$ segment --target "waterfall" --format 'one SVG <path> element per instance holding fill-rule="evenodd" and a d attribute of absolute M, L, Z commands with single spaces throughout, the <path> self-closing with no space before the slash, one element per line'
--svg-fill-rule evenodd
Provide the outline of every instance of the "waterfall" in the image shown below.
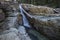
<path fill-rule="evenodd" d="M 35 30 L 35 29 L 31 28 L 31 26 L 29 25 L 29 22 L 28 19 L 26 18 L 26 15 L 29 16 L 30 18 L 34 18 L 30 15 L 22 8 L 22 4 L 19 5 L 20 11 L 21 13 L 20 13 L 22 16 L 23 17 L 23 26 L 27 27 L 27 28 L 31 28 L 31 29 L 26 29 L 24 27 L 19 27 L 19 31 L 22 34 L 25 34 L 21 36 L 24 36 L 25 38 L 27 38 L 26 40 L 29 40 L 26 35 L 26 32 L 31 40 L 49 40 L 39 33 L 40 33 Z M 24 13 L 26 13 L 24 14 Z M 27 14 L 25 15 L 25 14 Z M 25 31 L 25 30 L 27 30 Z M 22 37 L 23 38 L 23 37 Z M 24 39 L 25 40 L 25 39 Z"/>
<path fill-rule="evenodd" d="M 25 15 L 23 11 L 22 4 L 19 5 L 19 6 L 21 14 L 23 18 L 23 25 L 26 27 L 30 28 L 29 22 Z"/>

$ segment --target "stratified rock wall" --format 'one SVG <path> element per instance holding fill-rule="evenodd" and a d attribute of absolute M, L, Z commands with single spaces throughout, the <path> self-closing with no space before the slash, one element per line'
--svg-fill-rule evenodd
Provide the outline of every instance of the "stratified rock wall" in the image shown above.
<path fill-rule="evenodd" d="M 60 17 L 55 18 L 57 17 L 54 18 L 53 16 L 52 19 L 50 16 L 49 18 L 47 17 L 43 18 L 45 17 L 41 17 L 39 18 L 35 16 L 35 18 L 34 27 L 40 32 L 46 36 L 52 39 L 56 40 L 60 39 L 60 30 L 59 32 L 60 28 Z"/>
<path fill-rule="evenodd" d="M 31 13 L 32 14 L 38 15 L 39 14 L 54 14 L 54 9 L 49 7 L 43 6 L 37 6 L 30 4 L 22 4 L 23 8 L 27 10 L 27 7 Z"/>
<path fill-rule="evenodd" d="M 53 11 L 56 11 L 52 8 L 43 6 L 36 6 L 32 7 L 28 7 L 30 11 L 29 11 L 33 18 L 31 19 L 32 18 L 28 18 L 32 26 L 33 27 L 41 33 L 46 36 L 52 40 L 60 40 L 60 14 L 58 14 Z M 24 8 L 26 8 L 25 6 Z M 40 15 L 41 14 L 43 15 Z"/>
<path fill-rule="evenodd" d="M 15 9 L 13 12 L 10 6 L 12 5 L 7 6 L 8 4 L 5 5 L 4 3 L 0 5 L 0 10 L 1 8 L 0 13 L 0 18 L 1 16 L 0 21 L 0 40 L 20 40 L 22 39 L 18 37 L 20 37 L 19 34 L 18 30 L 16 28 L 20 27 L 18 25 L 18 12 L 14 13 Z M 20 15 L 20 17 L 21 17 L 21 16 Z M 19 19 L 19 21 L 20 21 L 20 20 Z"/>

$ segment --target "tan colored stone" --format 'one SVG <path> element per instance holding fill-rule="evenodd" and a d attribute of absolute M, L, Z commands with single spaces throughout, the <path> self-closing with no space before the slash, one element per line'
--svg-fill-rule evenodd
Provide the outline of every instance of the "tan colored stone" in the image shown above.
<path fill-rule="evenodd" d="M 54 14 L 54 9 L 49 7 L 43 6 L 37 6 L 29 4 L 30 5 L 26 4 L 22 4 L 23 7 L 25 8 L 29 8 L 30 12 L 33 14 L 39 13 L 40 15 L 40 13 L 45 14 Z"/>

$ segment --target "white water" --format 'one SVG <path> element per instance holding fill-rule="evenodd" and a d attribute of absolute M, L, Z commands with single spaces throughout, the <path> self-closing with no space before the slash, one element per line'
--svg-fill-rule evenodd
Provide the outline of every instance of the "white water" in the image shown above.
<path fill-rule="evenodd" d="M 27 18 L 26 17 L 23 12 L 23 9 L 20 3 L 19 7 L 21 12 L 21 14 L 23 18 L 23 24 L 25 27 L 29 27 L 30 29 L 30 26 Z"/>

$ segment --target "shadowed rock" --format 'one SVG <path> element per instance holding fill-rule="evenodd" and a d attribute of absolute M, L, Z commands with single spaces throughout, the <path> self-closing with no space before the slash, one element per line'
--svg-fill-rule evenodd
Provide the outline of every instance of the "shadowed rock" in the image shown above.
<path fill-rule="evenodd" d="M 4 3 L 3 6 L 2 5 L 0 9 L 2 9 L 0 10 L 0 16 L 1 18 L 0 18 L 0 21 L 1 21 L 0 23 L 0 40 L 22 40 L 19 38 L 19 33 L 18 30 L 16 28 L 18 27 L 18 22 L 19 21 L 17 16 L 19 15 L 15 13 L 15 14 L 12 11 L 10 11 L 11 9 L 8 9 L 8 8 L 11 8 L 5 5 Z M 6 6 L 5 8 L 4 6 Z M 3 12 L 2 14 L 1 12 Z M 11 12 L 9 13 L 9 12 Z M 11 13 L 11 15 L 10 14 Z M 8 10 L 7 9 L 8 9 Z M 2 11 L 1 11 L 2 10 Z M 9 11 L 8 10 L 9 10 Z M 16 14 L 16 15 L 15 14 Z M 2 21 L 3 20 L 3 21 Z"/>
<path fill-rule="evenodd" d="M 33 28 L 34 28 L 41 33 L 52 40 L 60 40 L 60 14 L 55 13 L 57 14 L 55 14 L 53 8 L 41 6 L 36 6 L 32 7 L 27 7 L 30 8 L 30 12 L 32 13 L 30 13 L 32 16 L 32 18 L 28 18 Z M 41 8 L 41 9 L 40 10 L 40 8 Z"/>
<path fill-rule="evenodd" d="M 59 33 L 60 28 L 60 24 L 59 26 L 60 22 L 60 17 L 54 17 L 56 18 L 52 17 L 38 17 L 40 18 L 36 17 L 35 18 L 34 27 L 40 32 L 46 36 L 50 37 L 49 38 L 57 40 L 60 39 L 59 36 L 60 38 L 60 31 Z"/>
<path fill-rule="evenodd" d="M 1 9 L 0 10 L 0 22 L 4 20 L 5 19 L 5 15 Z"/>

